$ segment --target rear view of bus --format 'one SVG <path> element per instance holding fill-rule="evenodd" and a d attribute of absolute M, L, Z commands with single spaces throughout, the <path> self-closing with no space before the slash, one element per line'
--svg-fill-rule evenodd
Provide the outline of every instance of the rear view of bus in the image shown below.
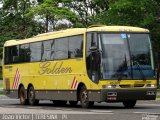
<path fill-rule="evenodd" d="M 156 97 L 156 87 L 157 87 L 156 83 L 154 63 L 153 54 L 151 43 L 149 35 L 149 31 L 141 28 L 127 27 L 123 29 L 114 27 L 111 27 L 109 31 L 88 32 L 87 35 L 88 40 L 87 47 L 87 53 L 86 51 L 88 62 L 88 66 L 87 71 L 88 69 L 88 74 L 93 81 L 98 84 L 102 87 L 101 92 L 101 101 L 113 102 L 118 101 L 123 103 L 125 107 L 134 107 L 137 100 L 154 100 Z M 89 60 L 91 54 L 91 58 L 95 58 L 95 60 Z"/>

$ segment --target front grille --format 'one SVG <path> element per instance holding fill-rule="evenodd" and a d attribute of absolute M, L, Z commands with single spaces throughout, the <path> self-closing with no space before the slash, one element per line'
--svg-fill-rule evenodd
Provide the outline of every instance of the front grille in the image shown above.
<path fill-rule="evenodd" d="M 118 85 L 122 88 L 130 88 L 132 86 L 130 85 Z"/>
<path fill-rule="evenodd" d="M 139 88 L 144 87 L 145 84 L 127 84 L 123 85 L 118 85 L 122 88 Z"/>
<path fill-rule="evenodd" d="M 144 87 L 145 84 L 134 84 L 134 87 Z"/>

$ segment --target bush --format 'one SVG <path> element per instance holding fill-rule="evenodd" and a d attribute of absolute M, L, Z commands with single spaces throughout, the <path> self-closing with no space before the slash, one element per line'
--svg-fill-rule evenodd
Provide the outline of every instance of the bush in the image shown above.
<path fill-rule="evenodd" d="M 0 66 L 0 80 L 2 80 L 2 66 Z"/>

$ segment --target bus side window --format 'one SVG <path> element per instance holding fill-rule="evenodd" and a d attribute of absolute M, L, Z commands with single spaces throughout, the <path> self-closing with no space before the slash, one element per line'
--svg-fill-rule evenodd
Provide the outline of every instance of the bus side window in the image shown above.
<path fill-rule="evenodd" d="M 55 57 L 53 58 L 58 59 L 68 59 L 68 39 L 66 38 L 59 38 L 61 39 L 56 39 L 55 42 Z"/>
<path fill-rule="evenodd" d="M 31 53 L 30 55 L 31 59 L 30 57 L 31 61 L 41 61 L 42 57 L 42 48 L 41 50 L 42 46 L 42 42 L 36 42 L 34 43 L 30 43 L 30 47 Z"/>
<path fill-rule="evenodd" d="M 11 63 L 12 61 L 11 51 L 11 47 L 5 47 L 5 57 L 4 55 L 5 59 L 4 63 L 7 64 Z"/>
<path fill-rule="evenodd" d="M 3 63 L 7 64 L 18 63 L 19 61 L 19 45 L 15 46 L 7 47 L 5 49 L 5 62 Z"/>
<path fill-rule="evenodd" d="M 82 43 L 83 39 L 83 36 L 82 35 L 79 35 L 75 36 L 69 37 L 69 58 L 79 58 L 83 56 L 83 51 L 82 53 L 83 49 L 83 41 Z"/>
<path fill-rule="evenodd" d="M 48 41 L 44 41 L 42 47 L 43 45 L 43 49 L 41 50 L 43 50 L 42 55 L 42 61 L 51 60 L 51 42 L 53 41 L 49 40 Z"/>
<path fill-rule="evenodd" d="M 19 52 L 20 62 L 29 62 L 30 60 L 30 49 L 29 44 L 22 44 L 21 46 L 20 44 Z"/>
<path fill-rule="evenodd" d="M 11 48 L 12 52 L 11 50 L 12 54 L 10 55 L 12 55 L 12 59 L 13 63 L 15 63 L 19 62 L 19 46 L 18 45 L 16 46 L 12 46 Z"/>

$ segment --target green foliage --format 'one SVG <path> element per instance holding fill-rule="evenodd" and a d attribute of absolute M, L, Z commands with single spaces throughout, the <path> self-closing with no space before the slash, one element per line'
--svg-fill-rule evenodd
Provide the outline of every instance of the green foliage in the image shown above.
<path fill-rule="evenodd" d="M 30 37 L 40 33 L 62 29 L 65 29 L 71 27 L 87 27 L 94 24 L 119 25 L 125 25 L 142 27 L 147 28 L 151 31 L 151 35 L 153 40 L 154 46 L 156 50 L 160 51 L 160 8 L 160 0 L 38 0 L 34 1 L 26 0 L 2 0 L 3 6 L 0 10 L 0 49 L 3 45 L 5 40 L 12 39 L 21 39 Z M 0 52 L 0 58 L 2 53 Z"/>
<path fill-rule="evenodd" d="M 2 77 L 2 67 L 0 65 L 0 82 L 3 78 Z M 0 89 L 2 86 L 2 84 L 0 84 Z"/>
<path fill-rule="evenodd" d="M 25 16 L 25 15 L 28 11 L 29 8 L 31 8 L 31 3 L 27 0 L 21 1 L 23 0 L 14 0 L 12 1 L 8 0 L 4 0 L 3 2 L 3 6 L 0 11 L 1 11 L 0 26 L 0 34 L 4 35 L 5 36 L 10 36 L 10 38 L 15 39 L 21 39 L 33 36 L 33 35 L 37 34 L 39 28 L 38 27 L 37 23 L 30 18 Z"/>
<path fill-rule="evenodd" d="M 135 26 L 147 28 L 151 31 L 152 39 L 154 44 L 154 48 L 159 51 L 160 51 L 160 11 L 160 2 L 157 0 L 116 0 L 115 2 L 111 1 L 110 1 L 109 5 L 109 9 L 100 13 L 96 15 L 94 23 L 98 23 L 110 25 L 122 25 Z"/>
<path fill-rule="evenodd" d="M 36 6 L 29 10 L 29 11 L 26 15 L 26 16 L 30 16 L 35 17 L 39 16 L 39 19 L 43 20 L 44 18 L 45 22 L 45 30 L 47 33 L 49 25 L 49 24 L 52 26 L 53 30 L 55 29 L 58 22 L 59 21 L 64 19 L 69 21 L 75 23 L 78 19 L 75 13 L 73 12 L 68 8 L 64 6 L 67 3 L 72 1 L 68 0 L 46 0 L 41 4 Z M 53 24 L 50 24 L 51 22 Z"/>
<path fill-rule="evenodd" d="M 2 49 L 3 45 L 6 40 L 15 39 L 22 39 L 30 37 L 37 34 L 40 30 L 39 26 L 32 18 L 28 17 L 25 16 L 25 15 L 28 11 L 29 8 L 31 8 L 32 4 L 30 1 L 31 0 L 12 0 L 14 1 L 7 0 L 2 0 L 3 6 L 4 7 L 0 8 L 0 58 L 2 58 Z"/>
<path fill-rule="evenodd" d="M 15 37 L 7 34 L 0 34 L 0 59 L 2 59 L 3 51 L 3 46 L 6 40 L 8 40 L 13 38 Z M 1 70 L 0 72 L 1 74 Z"/>
<path fill-rule="evenodd" d="M 106 0 L 101 0 L 103 1 L 97 0 L 75 0 L 77 1 L 70 2 L 68 5 L 69 8 L 73 9 L 73 10 L 76 14 L 78 16 L 80 23 L 79 21 L 79 26 L 77 27 L 87 27 L 93 24 L 96 18 L 96 16 L 97 14 L 102 12 L 106 10 L 108 10 L 108 1 Z"/>
<path fill-rule="evenodd" d="M 0 88 L 4 87 L 3 86 L 2 81 L 0 84 Z M 1 78 L 0 80 L 2 80 Z"/>
<path fill-rule="evenodd" d="M 108 24 L 112 24 L 127 25 L 140 26 L 144 27 L 152 23 L 155 19 L 156 12 L 155 5 L 156 3 L 152 1 L 148 0 L 118 0 L 118 1 L 114 3 L 110 3 L 109 8 L 108 10 L 103 12 L 98 15 L 100 17 L 100 21 L 103 23 Z"/>

